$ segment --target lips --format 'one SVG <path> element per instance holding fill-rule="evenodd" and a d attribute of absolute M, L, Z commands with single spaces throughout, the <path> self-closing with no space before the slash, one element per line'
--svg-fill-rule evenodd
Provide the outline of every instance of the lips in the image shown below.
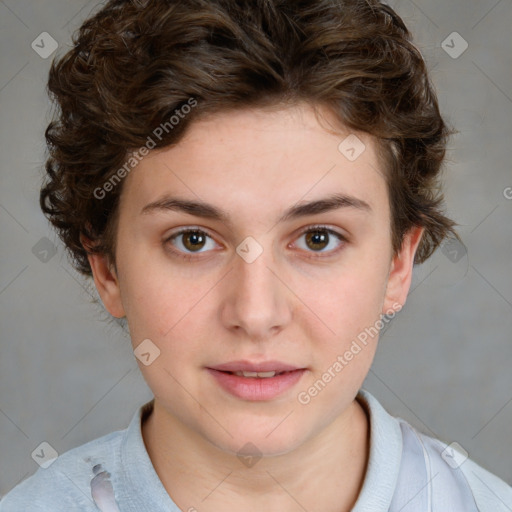
<path fill-rule="evenodd" d="M 225 363 L 205 368 L 222 389 L 237 398 L 249 401 L 257 401 L 272 400 L 282 395 L 296 386 L 308 369 L 275 360 L 261 362 L 257 363 L 245 360 L 238 360 Z"/>
<path fill-rule="evenodd" d="M 207 371 L 217 384 L 226 392 L 240 399 L 248 401 L 262 401 L 275 399 L 283 395 L 297 385 L 308 369 L 291 365 L 278 361 L 268 361 L 260 363 L 252 363 L 248 361 L 234 361 L 211 367 L 206 367 Z"/>

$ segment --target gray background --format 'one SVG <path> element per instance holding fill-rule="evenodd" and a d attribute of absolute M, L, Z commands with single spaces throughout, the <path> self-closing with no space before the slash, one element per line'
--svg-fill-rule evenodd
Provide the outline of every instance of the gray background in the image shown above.
<path fill-rule="evenodd" d="M 509 339 L 512 326 L 512 199 L 512 171 L 512 99 L 511 52 L 512 0 L 406 0 L 390 2 L 404 19 L 430 67 L 444 116 L 461 132 L 452 138 L 444 177 L 448 213 L 460 224 L 459 231 L 467 248 L 447 247 L 415 270 L 412 292 L 404 309 L 383 334 L 377 356 L 364 386 L 394 415 L 403 417 L 421 430 L 448 443 L 456 440 L 475 461 L 512 484 L 512 446 L 510 437 L 512 420 L 512 344 Z M 60 453 L 112 431 L 125 428 L 137 407 L 152 397 L 138 370 L 127 336 L 115 323 L 105 322 L 98 306 L 91 303 L 96 291 L 71 268 L 63 248 L 40 211 L 38 197 L 44 158 L 44 132 L 51 113 L 44 88 L 50 61 L 70 46 L 70 35 L 97 5 L 97 1 L 71 0 L 0 0 L 0 95 L 1 127 L 0 221 L 1 237 L 0 298 L 1 340 L 0 371 L 0 496 L 38 468 L 30 454 L 43 440 L 48 442 Z M 45 30 L 59 43 L 58 52 L 43 60 L 30 45 Z M 450 34 L 456 30 L 468 44 L 467 50 L 455 59 L 444 50 L 446 44 L 459 53 L 462 42 Z"/>

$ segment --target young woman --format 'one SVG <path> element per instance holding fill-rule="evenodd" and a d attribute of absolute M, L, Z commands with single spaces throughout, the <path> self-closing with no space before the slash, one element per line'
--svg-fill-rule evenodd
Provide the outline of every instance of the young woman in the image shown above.
<path fill-rule="evenodd" d="M 424 62 L 401 19 L 390 7 L 375 0 L 139 1 L 111 0 L 81 26 L 73 48 L 51 66 L 49 88 L 61 110 L 48 129 L 48 180 L 41 192 L 41 205 L 63 240 L 78 270 L 93 278 L 106 310 L 115 318 L 126 318 L 135 355 L 154 399 L 136 411 L 128 427 L 66 452 L 11 491 L 0 503 L 0 511 L 205 512 L 231 511 L 490 512 L 512 510 L 512 487 L 468 459 L 455 447 L 420 433 L 402 419 L 391 417 L 371 394 L 361 388 L 376 351 L 379 330 L 406 302 L 414 263 L 424 262 L 447 236 L 455 236 L 454 223 L 443 215 L 438 180 L 448 136 Z"/>

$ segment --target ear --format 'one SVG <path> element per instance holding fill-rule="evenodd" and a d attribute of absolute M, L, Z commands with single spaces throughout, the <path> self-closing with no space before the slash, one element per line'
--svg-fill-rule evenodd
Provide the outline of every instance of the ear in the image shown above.
<path fill-rule="evenodd" d="M 120 291 L 119 282 L 114 266 L 109 260 L 107 255 L 90 252 L 91 241 L 81 233 L 80 238 L 81 244 L 88 253 L 88 260 L 92 270 L 94 282 L 103 303 L 108 312 L 116 318 L 121 318 L 125 316 L 125 312 L 122 304 Z"/>
<path fill-rule="evenodd" d="M 382 313 L 384 314 L 389 313 L 390 310 L 397 311 L 397 305 L 401 307 L 405 304 L 410 287 L 412 277 L 414 261 L 414 257 L 424 231 L 423 227 L 413 227 L 405 234 L 400 251 L 396 254 L 392 258 Z"/>

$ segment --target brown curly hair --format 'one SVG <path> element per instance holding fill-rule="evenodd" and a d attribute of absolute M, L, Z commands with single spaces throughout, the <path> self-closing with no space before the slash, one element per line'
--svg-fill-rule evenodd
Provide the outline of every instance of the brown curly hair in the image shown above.
<path fill-rule="evenodd" d="M 112 187 L 98 199 L 96 191 L 117 174 L 134 149 L 144 147 L 153 131 L 174 116 L 193 98 L 196 104 L 178 123 L 164 131 L 154 147 L 161 148 L 178 142 L 192 122 L 214 113 L 240 108 L 292 105 L 302 101 L 328 107 L 346 127 L 375 135 L 386 173 L 392 218 L 392 242 L 395 253 L 400 249 L 404 234 L 414 225 L 426 228 L 414 262 L 420 263 L 427 259 L 448 235 L 457 236 L 454 222 L 443 215 L 439 176 L 450 132 L 440 114 L 437 99 L 424 61 L 402 19 L 390 7 L 375 0 L 123 0 L 110 0 L 85 22 L 73 36 L 74 47 L 58 60 L 54 59 L 49 72 L 48 91 L 59 107 L 59 115 L 48 126 L 45 133 L 49 154 L 46 164 L 47 180 L 40 193 L 41 208 L 56 229 L 73 260 L 76 270 L 91 277 L 92 273 L 80 235 L 93 242 L 87 250 L 106 254 L 114 264 L 118 209 L 122 185 Z"/>

